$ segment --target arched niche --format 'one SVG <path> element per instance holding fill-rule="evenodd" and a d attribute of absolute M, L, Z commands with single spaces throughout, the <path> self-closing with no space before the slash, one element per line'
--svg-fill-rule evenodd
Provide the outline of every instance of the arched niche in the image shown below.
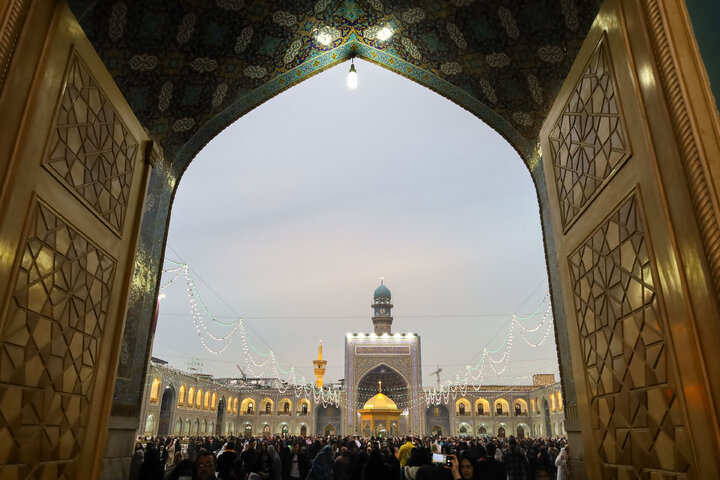
<path fill-rule="evenodd" d="M 375 367 L 368 371 L 360 377 L 357 383 L 356 388 L 357 409 L 359 409 L 372 397 L 378 393 L 380 388 L 383 394 L 393 400 L 401 409 L 408 403 L 409 397 L 409 383 L 406 377 L 397 370 L 384 363 Z"/>
<path fill-rule="evenodd" d="M 455 406 L 456 410 L 455 411 L 457 416 L 464 416 L 472 414 L 470 401 L 466 397 L 462 397 L 456 400 Z"/>

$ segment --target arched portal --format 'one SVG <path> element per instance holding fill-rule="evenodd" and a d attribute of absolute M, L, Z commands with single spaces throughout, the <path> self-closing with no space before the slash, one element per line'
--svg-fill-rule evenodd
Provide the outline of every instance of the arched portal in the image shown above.
<path fill-rule="evenodd" d="M 342 413 L 339 407 L 332 405 L 323 406 L 319 405 L 315 411 L 315 422 L 316 428 L 315 432 L 325 432 L 327 425 L 332 425 L 335 432 L 340 432 Z"/>
<path fill-rule="evenodd" d="M 592 478 L 632 470 L 638 478 L 664 458 L 678 458 L 671 471 L 701 478 L 720 478 L 716 379 L 720 377 L 712 346 L 718 344 L 718 196 L 714 158 L 718 156 L 717 108 L 704 64 L 718 58 L 702 54 L 693 32 L 691 4 L 707 7 L 711 2 L 619 1 L 562 3 L 540 0 L 516 6 L 510 2 L 440 2 L 431 9 L 424 2 L 412 9 L 389 2 L 313 2 L 313 8 L 286 11 L 260 5 L 249 16 L 243 2 L 182 3 L 172 13 L 159 2 L 93 2 L 69 0 L 69 9 L 54 3 L 20 4 L 2 13 L 3 73 L 0 86 L 14 93 L 0 98 L 4 123 L 0 169 L 4 177 L 0 218 L 4 256 L 0 273 L 5 313 L 2 333 L 3 349 L 30 351 L 31 342 L 59 338 L 84 325 L 91 360 L 77 382 L 90 416 L 112 411 L 138 412 L 156 303 L 158 272 L 172 196 L 180 176 L 197 151 L 229 122 L 292 85 L 355 55 L 382 64 L 449 97 L 498 129 L 521 152 L 536 182 L 544 224 L 558 340 L 569 347 L 560 352 L 565 398 L 577 441 Z M 644 453 L 603 459 L 599 439 L 644 433 L 645 426 L 633 423 L 630 432 L 616 433 L 614 420 L 601 422 L 597 412 L 614 412 L 617 403 L 653 410 L 652 417 L 665 418 L 664 430 L 687 432 L 689 442 L 656 442 Z M 613 378 L 628 378 L 640 366 L 587 364 L 588 357 L 607 358 L 614 347 L 597 340 L 612 336 L 636 358 L 648 358 L 656 351 L 666 371 L 640 377 L 632 386 L 658 402 L 639 401 L 629 390 L 597 385 L 606 367 Z M 53 269 L 70 258 L 64 238 L 80 239 L 81 258 L 99 258 L 100 269 L 92 273 L 84 260 L 71 264 L 99 283 L 88 289 L 48 286 L 58 274 Z M 96 427 L 77 439 L 80 454 L 71 463 L 81 474 L 100 470 L 104 434 Z M 98 132 L 119 146 L 108 150 L 104 168 L 89 168 L 79 184 L 74 174 L 79 152 L 72 145 L 94 146 Z M 42 307 L 56 302 L 36 297 L 37 267 L 46 292 L 72 291 L 76 303 L 90 306 L 67 323 L 64 309 Z M 26 362 L 17 362 L 12 391 L 37 394 L 47 387 L 21 371 Z M 68 101 L 94 118 L 92 128 L 69 125 Z M 377 27 L 399 18 L 403 28 L 386 41 L 377 37 Z M 18 438 L 26 438 L 49 420 L 42 418 L 22 424 Z M 66 463 L 59 449 L 42 462 L 50 472 Z M 37 241 L 44 241 L 53 261 L 35 262 Z M 23 445 L 5 441 L 1 457 L 14 456 Z M 39 315 L 44 316 L 40 331 L 18 337 Z M 53 355 L 69 359 L 78 352 L 53 344 Z M 630 341 L 633 324 L 654 344 Z M 332 22 L 320 43 L 311 26 Z M 73 94 L 92 90 L 92 98 L 75 105 Z M 634 272 L 629 280 L 603 275 L 608 271 Z M 66 127 L 81 135 L 77 142 L 54 142 L 68 137 Z M 128 165 L 128 169 L 108 182 L 107 173 Z M 107 389 L 117 370 L 116 396 Z M 91 109 L 100 102 L 107 107 L 103 116 Z M 108 443 L 124 434 L 111 428 Z M 697 395 L 688 409 L 684 393 Z M 104 123 L 118 117 L 111 134 Z M 27 124 L 47 137 L 29 134 Z M 84 316 L 93 311 L 95 329 Z M 59 433 L 75 432 L 72 422 Z M 607 306 L 622 297 L 624 305 Z"/>
<path fill-rule="evenodd" d="M 456 401 L 456 416 L 462 416 L 471 415 L 471 409 L 469 400 L 463 397 Z"/>
<path fill-rule="evenodd" d="M 380 382 L 382 382 L 382 392 L 393 400 L 397 404 L 403 404 L 407 402 L 408 396 L 408 383 L 404 376 L 391 367 L 385 364 L 380 364 L 363 375 L 358 382 L 357 387 L 357 403 L 356 408 L 359 409 L 372 397 L 377 394 Z"/>
<path fill-rule="evenodd" d="M 463 422 L 459 424 L 457 428 L 457 432 L 458 436 L 467 436 L 472 435 L 473 431 L 472 430 L 472 426 L 465 422 Z"/>
<path fill-rule="evenodd" d="M 225 417 L 226 401 L 224 396 L 218 401 L 217 412 L 217 422 L 216 422 L 218 430 L 213 433 L 220 434 L 224 432 L 220 432 Z M 228 433 L 227 431 L 224 433 Z"/>
<path fill-rule="evenodd" d="M 543 414 L 543 420 L 545 429 L 545 433 L 548 437 L 552 436 L 552 428 L 550 425 L 550 405 L 547 398 L 543 398 L 542 402 Z"/>
<path fill-rule="evenodd" d="M 542 403 L 543 413 L 544 425 L 546 436 L 550 437 L 552 434 L 551 422 L 550 417 L 550 406 L 547 398 L 543 398 Z"/>
<path fill-rule="evenodd" d="M 241 407 L 241 414 L 246 415 L 253 415 L 255 412 L 255 407 L 256 403 L 254 399 L 250 397 L 247 397 L 242 400 Z"/>
<path fill-rule="evenodd" d="M 151 386 L 149 398 L 150 403 L 158 403 L 159 391 L 159 390 L 161 383 L 160 378 L 154 378 L 151 384 Z"/>
<path fill-rule="evenodd" d="M 146 436 L 155 434 L 154 433 L 155 423 L 155 418 L 153 414 L 149 414 L 151 415 L 148 415 L 145 423 L 145 434 Z"/>
<path fill-rule="evenodd" d="M 174 387 L 170 386 L 164 389 L 161 399 L 161 404 L 158 421 L 158 435 L 166 435 L 170 433 L 170 423 L 175 404 L 175 394 Z"/>
<path fill-rule="evenodd" d="M 488 400 L 483 398 L 480 398 L 475 401 L 475 411 L 476 415 L 481 416 L 490 415 L 490 404 Z"/>
<path fill-rule="evenodd" d="M 450 413 L 446 406 L 442 404 L 432 405 L 426 409 L 425 416 L 426 434 L 434 435 L 433 428 L 438 427 L 441 431 L 450 432 Z"/>
<path fill-rule="evenodd" d="M 300 429 L 300 436 L 304 437 L 307 436 L 307 427 L 304 425 L 302 425 Z"/>

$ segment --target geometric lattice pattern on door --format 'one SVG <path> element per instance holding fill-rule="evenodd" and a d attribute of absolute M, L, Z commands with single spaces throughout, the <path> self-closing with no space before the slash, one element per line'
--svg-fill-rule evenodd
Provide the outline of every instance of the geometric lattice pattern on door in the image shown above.
<path fill-rule="evenodd" d="M 563 227 L 567 227 L 609 180 L 612 175 L 631 154 L 620 107 L 607 43 L 604 36 L 589 61 L 586 68 L 549 136 L 550 147 Z"/>
<path fill-rule="evenodd" d="M 75 478 L 73 462 L 83 445 L 88 416 L 88 410 L 115 269 L 115 260 L 95 246 L 42 203 L 37 203 L 32 216 L 30 230 L 18 269 L 0 346 L 0 465 L 9 478 Z"/>
<path fill-rule="evenodd" d="M 134 163 L 138 144 L 78 56 L 73 55 L 66 77 L 66 84 L 58 109 L 55 132 L 51 137 L 52 145 L 44 165 L 52 173 L 116 231 L 121 232 L 130 192 Z"/>
<path fill-rule="evenodd" d="M 681 478 L 690 473 L 692 454 L 683 408 L 677 395 L 676 380 L 668 363 L 663 317 L 658 302 L 640 205 L 633 195 L 570 256 L 569 261 L 574 289 L 574 298 L 587 383 L 591 396 L 591 417 L 598 454 L 604 466 L 603 478 L 657 478 Z"/>

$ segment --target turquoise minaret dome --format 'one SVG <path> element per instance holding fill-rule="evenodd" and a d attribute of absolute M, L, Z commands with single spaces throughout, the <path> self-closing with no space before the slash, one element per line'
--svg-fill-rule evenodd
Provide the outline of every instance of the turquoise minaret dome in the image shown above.
<path fill-rule="evenodd" d="M 381 284 L 376 289 L 373 294 L 374 302 L 372 306 L 374 310 L 373 322 L 374 326 L 374 332 L 378 335 L 387 334 L 391 334 L 391 327 L 393 319 L 391 315 L 391 310 L 393 306 L 391 302 L 391 293 L 388 287 L 384 285 L 384 281 L 381 277 Z"/>
<path fill-rule="evenodd" d="M 374 298 L 383 297 L 387 298 L 391 298 L 391 293 L 387 286 L 384 285 L 383 280 L 381 280 L 381 285 L 377 287 L 374 293 Z"/>

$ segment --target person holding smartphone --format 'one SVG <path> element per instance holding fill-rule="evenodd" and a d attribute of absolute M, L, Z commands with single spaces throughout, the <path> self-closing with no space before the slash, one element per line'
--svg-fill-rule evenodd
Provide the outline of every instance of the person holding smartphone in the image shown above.
<path fill-rule="evenodd" d="M 468 455 L 462 454 L 459 461 L 455 454 L 451 454 L 447 456 L 447 458 L 450 465 L 446 466 L 450 470 L 454 480 L 472 480 L 474 476 L 474 463 Z"/>

